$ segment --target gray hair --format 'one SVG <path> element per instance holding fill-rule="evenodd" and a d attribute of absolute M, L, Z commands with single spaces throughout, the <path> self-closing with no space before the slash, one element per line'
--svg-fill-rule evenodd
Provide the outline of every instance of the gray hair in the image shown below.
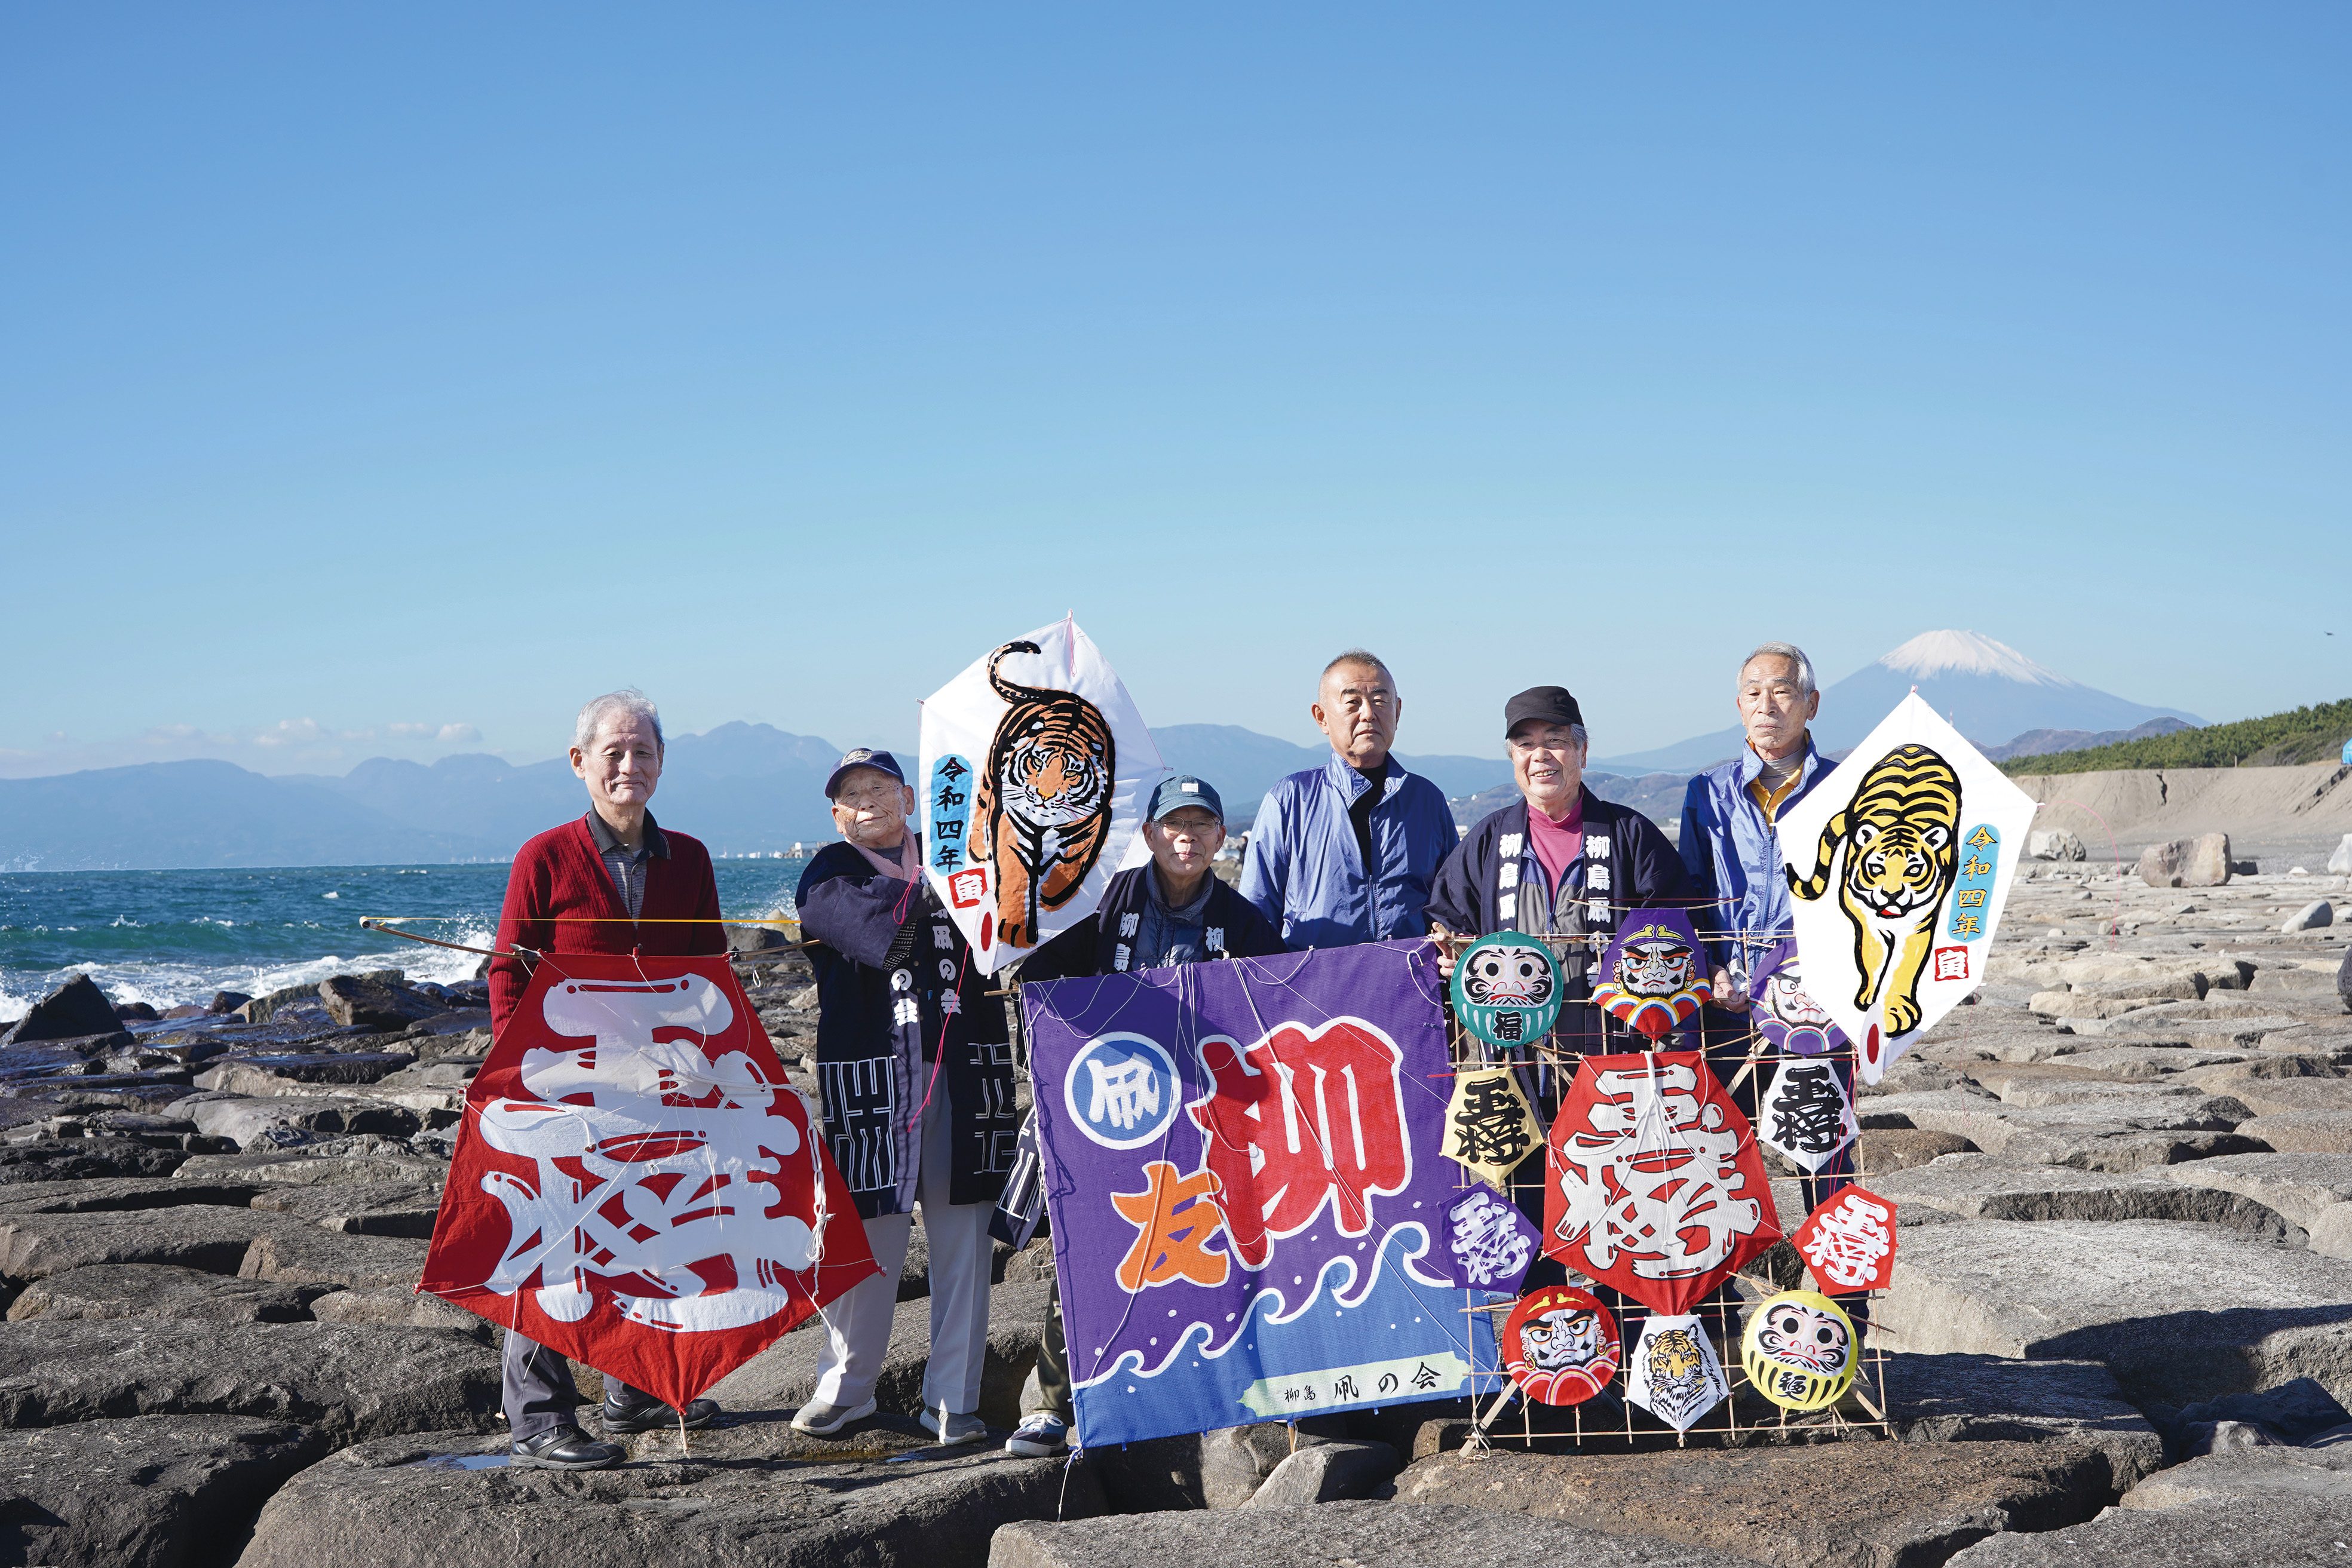
<path fill-rule="evenodd" d="M 637 688 L 624 688 L 593 698 L 580 709 L 575 725 L 574 747 L 585 752 L 594 740 L 599 727 L 605 719 L 617 714 L 640 718 L 649 724 L 655 734 L 657 749 L 667 748 L 657 706 Z"/>
<path fill-rule="evenodd" d="M 1361 647 L 1352 647 L 1342 652 L 1328 663 L 1321 674 L 1326 679 L 1335 670 L 1344 665 L 1360 665 L 1375 668 L 1393 683 L 1393 674 L 1383 660 Z"/>
<path fill-rule="evenodd" d="M 1809 696 L 1817 690 L 1815 673 L 1811 661 L 1801 649 L 1790 643 L 1775 641 L 1759 644 L 1742 662 L 1739 668 L 1743 674 L 1748 665 L 1759 657 L 1775 656 L 1788 659 L 1793 665 L 1801 696 Z"/>

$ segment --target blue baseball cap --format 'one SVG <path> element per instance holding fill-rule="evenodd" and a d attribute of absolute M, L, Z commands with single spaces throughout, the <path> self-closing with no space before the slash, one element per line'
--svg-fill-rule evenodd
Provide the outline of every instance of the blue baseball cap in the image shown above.
<path fill-rule="evenodd" d="M 1201 807 L 1209 810 L 1222 825 L 1223 818 L 1221 798 L 1206 781 L 1190 775 L 1176 775 L 1161 781 L 1153 791 L 1146 813 L 1146 821 L 1156 821 L 1174 811 L 1190 807 Z"/>
<path fill-rule="evenodd" d="M 835 798 L 845 774 L 856 768 L 866 768 L 884 772 L 904 785 L 905 779 L 900 765 L 889 751 L 858 747 L 845 754 L 827 779 L 824 789 L 825 797 L 829 800 Z"/>

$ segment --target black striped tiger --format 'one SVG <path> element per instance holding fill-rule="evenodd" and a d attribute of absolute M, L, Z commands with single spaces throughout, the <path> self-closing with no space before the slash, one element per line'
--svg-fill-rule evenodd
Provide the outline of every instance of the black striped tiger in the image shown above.
<path fill-rule="evenodd" d="M 1011 653 L 1040 653 L 1037 643 L 1019 640 L 999 648 L 988 661 L 989 683 L 1009 706 L 997 727 L 975 788 L 971 854 L 994 868 L 997 898 L 995 939 L 1008 947 L 1034 947 L 1042 913 L 1067 903 L 1099 860 L 1112 819 L 1116 761 L 1113 731 L 1099 709 L 1076 692 L 1023 686 L 1001 676 L 998 665 Z"/>
<path fill-rule="evenodd" d="M 1811 902 L 1823 897 L 1836 875 L 1841 904 L 1853 927 L 1859 983 L 1854 1005 L 1866 1014 L 1881 1007 L 1888 1038 L 1909 1032 L 1923 1017 L 1916 988 L 1928 958 L 1935 925 L 1953 883 L 1958 854 L 1961 789 L 1958 773 L 1938 753 L 1924 746 L 1906 743 L 1873 764 L 1849 804 L 1830 818 L 1820 837 L 1813 873 L 1801 878 L 1791 865 L 1787 873 L 1794 895 Z M 1842 851 L 1843 867 L 1832 871 Z"/>

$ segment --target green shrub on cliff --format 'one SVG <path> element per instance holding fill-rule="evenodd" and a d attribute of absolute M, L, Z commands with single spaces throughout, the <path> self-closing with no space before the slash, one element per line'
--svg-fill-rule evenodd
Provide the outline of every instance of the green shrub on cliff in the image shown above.
<path fill-rule="evenodd" d="M 2352 730 L 2352 699 L 2259 717 L 2095 747 L 2016 758 L 2000 765 L 2011 775 L 2045 775 L 2114 769 L 2296 765 L 2336 759 Z"/>

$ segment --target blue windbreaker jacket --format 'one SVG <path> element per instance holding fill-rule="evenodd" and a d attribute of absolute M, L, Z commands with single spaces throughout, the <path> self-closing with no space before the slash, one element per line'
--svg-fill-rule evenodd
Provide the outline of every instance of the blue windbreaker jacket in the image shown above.
<path fill-rule="evenodd" d="M 1792 930 L 1790 897 L 1775 829 L 1768 823 L 1748 788 L 1760 772 L 1761 758 L 1744 744 L 1738 757 L 1690 779 L 1679 824 L 1678 847 L 1696 896 L 1706 902 L 1692 911 L 1694 922 L 1718 963 L 1729 963 L 1744 946 L 1747 972 Z M 1832 765 L 1821 757 L 1808 732 L 1797 788 L 1776 809 L 1780 815 L 1805 797 Z"/>
<path fill-rule="evenodd" d="M 1426 936 L 1425 907 L 1435 869 L 1460 840 L 1445 799 L 1437 786 L 1389 758 L 1382 800 L 1372 810 L 1371 837 L 1380 874 L 1367 878 L 1348 810 L 1370 785 L 1334 753 L 1324 767 L 1287 776 L 1265 796 L 1253 827 L 1239 891 L 1274 925 L 1292 951 Z"/>

